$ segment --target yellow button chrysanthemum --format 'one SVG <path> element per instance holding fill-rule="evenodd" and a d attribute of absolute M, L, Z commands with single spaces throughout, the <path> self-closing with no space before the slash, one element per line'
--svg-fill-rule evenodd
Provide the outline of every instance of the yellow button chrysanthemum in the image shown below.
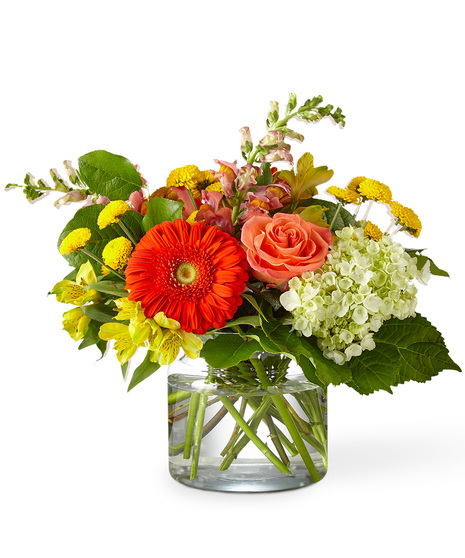
<path fill-rule="evenodd" d="M 125 202 L 121 200 L 115 200 L 106 205 L 105 206 L 100 213 L 97 220 L 97 223 L 100 229 L 104 229 L 106 227 L 111 224 L 117 223 L 120 217 L 130 210 L 130 206 Z"/>
<path fill-rule="evenodd" d="M 62 255 L 70 253 L 75 251 L 80 248 L 83 248 L 91 238 L 91 230 L 88 228 L 79 228 L 70 232 L 63 240 L 60 245 L 60 252 Z"/>
<path fill-rule="evenodd" d="M 364 236 L 369 238 L 375 241 L 379 241 L 382 238 L 383 234 L 382 232 L 376 224 L 372 223 L 368 220 L 366 224 L 364 227 Z M 362 222 L 362 226 L 364 224 L 363 220 Z"/>
<path fill-rule="evenodd" d="M 218 182 L 214 182 L 209 184 L 205 189 L 205 191 L 210 192 L 215 191 L 223 193 L 223 189 L 221 184 L 218 180 Z"/>
<path fill-rule="evenodd" d="M 169 187 L 179 187 L 184 186 L 190 190 L 196 199 L 201 197 L 201 193 L 197 186 L 203 182 L 204 178 L 203 174 L 196 165 L 188 165 L 183 167 L 178 168 L 171 171 L 167 179 L 166 185 Z"/>
<path fill-rule="evenodd" d="M 400 204 L 400 203 L 393 201 L 389 203 L 392 215 L 398 220 L 398 222 L 404 226 L 406 231 L 415 237 L 419 237 L 422 227 L 421 221 L 413 210 Z"/>
<path fill-rule="evenodd" d="M 123 269 L 131 255 L 133 248 L 132 244 L 126 237 L 119 237 L 112 240 L 107 244 L 103 250 L 102 255 L 105 264 L 110 267 L 116 270 Z"/>
<path fill-rule="evenodd" d="M 367 179 L 359 184 L 358 189 L 360 195 L 368 199 L 378 201 L 384 203 L 389 203 L 392 199 L 392 194 L 390 188 L 386 185 L 378 181 L 371 179 Z"/>
<path fill-rule="evenodd" d="M 351 190 L 358 193 L 358 189 L 360 184 L 366 180 L 366 176 L 357 176 L 359 177 L 354 177 L 351 181 L 347 186 L 347 189 Z"/>
<path fill-rule="evenodd" d="M 326 191 L 330 194 L 336 197 L 340 202 L 345 203 L 351 203 L 359 205 L 361 202 L 360 196 L 357 192 L 353 190 L 340 188 L 335 186 L 330 186 Z"/>

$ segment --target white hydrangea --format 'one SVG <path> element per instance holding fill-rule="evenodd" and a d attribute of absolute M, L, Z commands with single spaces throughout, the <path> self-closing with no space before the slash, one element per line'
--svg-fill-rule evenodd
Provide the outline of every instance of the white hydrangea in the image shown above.
<path fill-rule="evenodd" d="M 384 235 L 378 242 L 364 236 L 363 229 L 350 226 L 335 233 L 337 237 L 324 265 L 317 271 L 304 273 L 301 278 L 295 277 L 289 281 L 289 290 L 281 294 L 280 301 L 285 309 L 291 312 L 293 329 L 308 337 L 314 334 L 325 357 L 341 364 L 359 355 L 365 350 L 374 350 L 373 334 L 379 330 L 383 322 L 393 317 L 403 319 L 415 315 L 417 287 L 411 282 L 415 279 L 427 282 L 430 266 L 426 266 L 419 272 L 416 266 L 416 258 L 412 258 L 390 235 Z"/>

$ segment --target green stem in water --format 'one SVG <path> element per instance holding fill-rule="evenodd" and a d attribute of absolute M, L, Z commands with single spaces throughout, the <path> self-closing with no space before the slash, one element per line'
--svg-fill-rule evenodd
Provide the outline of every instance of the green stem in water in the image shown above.
<path fill-rule="evenodd" d="M 191 392 L 186 391 L 182 390 L 178 390 L 173 392 L 168 395 L 168 404 L 169 406 L 174 405 L 180 402 L 190 398 L 191 394 Z"/>
<path fill-rule="evenodd" d="M 228 442 L 224 448 L 219 454 L 224 457 L 230 450 L 236 441 L 238 437 L 240 432 L 240 426 L 236 423 L 234 427 L 233 432 Z M 239 411 L 240 417 L 244 417 L 245 412 L 247 405 L 247 401 L 246 397 L 242 397 Z"/>
<path fill-rule="evenodd" d="M 234 446 L 230 447 L 224 459 L 219 468 L 219 470 L 226 470 L 250 441 L 250 439 L 245 432 L 239 440 L 240 432 L 239 428 L 232 442 L 233 442 Z M 258 406 L 254 401 L 252 404 L 253 398 L 247 398 L 247 403 L 254 409 L 254 413 L 247 423 L 252 432 L 256 433 L 261 421 L 271 405 L 271 401 L 268 397 L 264 397 Z"/>
<path fill-rule="evenodd" d="M 251 429 L 245 421 L 240 415 L 234 406 L 226 396 L 220 396 L 220 399 L 231 415 L 236 421 L 248 437 L 256 446 L 278 469 L 281 473 L 292 475 L 292 473 L 268 447 Z"/>
<path fill-rule="evenodd" d="M 187 418 L 185 440 L 184 455 L 184 459 L 189 459 L 191 454 L 192 440 L 194 432 L 195 426 L 195 421 L 200 398 L 200 393 L 194 392 L 191 397 L 189 410 Z"/>
<path fill-rule="evenodd" d="M 270 434 L 270 438 L 274 445 L 282 462 L 287 466 L 289 466 L 290 462 L 279 436 L 276 426 L 275 426 L 271 416 L 269 414 L 265 414 L 264 418 L 264 422 L 265 422 L 269 430 Z"/>
<path fill-rule="evenodd" d="M 190 475 L 190 480 L 193 480 L 196 476 L 198 468 L 198 464 L 200 455 L 201 443 L 203 432 L 203 426 L 205 414 L 206 406 L 208 398 L 208 394 L 200 394 L 196 419 L 195 424 L 194 440 L 193 451 Z"/>
<path fill-rule="evenodd" d="M 275 406 L 280 414 L 287 429 L 309 472 L 314 482 L 320 481 L 320 477 L 310 456 L 303 440 L 299 433 L 297 428 L 284 400 L 283 402 L 284 397 L 279 395 L 270 395 L 271 398 Z"/>

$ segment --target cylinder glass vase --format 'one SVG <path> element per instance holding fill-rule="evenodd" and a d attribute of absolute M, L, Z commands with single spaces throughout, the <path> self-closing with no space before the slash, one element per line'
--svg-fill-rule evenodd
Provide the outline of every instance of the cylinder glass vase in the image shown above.
<path fill-rule="evenodd" d="M 319 387 L 309 382 L 295 363 L 283 355 L 257 353 L 248 360 L 230 368 L 213 369 L 203 360 L 182 358 L 169 367 L 168 383 L 169 469 L 172 477 L 179 482 L 192 487 L 208 490 L 240 492 L 261 492 L 291 489 L 306 486 L 319 481 L 325 476 L 327 468 L 327 406 L 325 394 Z"/>

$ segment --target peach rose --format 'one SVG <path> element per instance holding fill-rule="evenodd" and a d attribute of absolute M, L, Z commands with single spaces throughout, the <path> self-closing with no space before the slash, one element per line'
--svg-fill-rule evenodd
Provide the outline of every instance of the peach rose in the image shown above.
<path fill-rule="evenodd" d="M 316 270 L 324 263 L 330 246 L 332 242 L 332 235 L 328 228 L 321 227 L 301 219 L 300 215 L 292 214 L 276 213 L 273 218 L 265 215 L 252 217 L 243 225 L 241 239 L 242 243 L 246 247 L 248 263 L 252 269 L 252 275 L 257 279 L 264 282 L 278 285 L 286 282 L 295 276 L 301 276 L 304 272 Z"/>

